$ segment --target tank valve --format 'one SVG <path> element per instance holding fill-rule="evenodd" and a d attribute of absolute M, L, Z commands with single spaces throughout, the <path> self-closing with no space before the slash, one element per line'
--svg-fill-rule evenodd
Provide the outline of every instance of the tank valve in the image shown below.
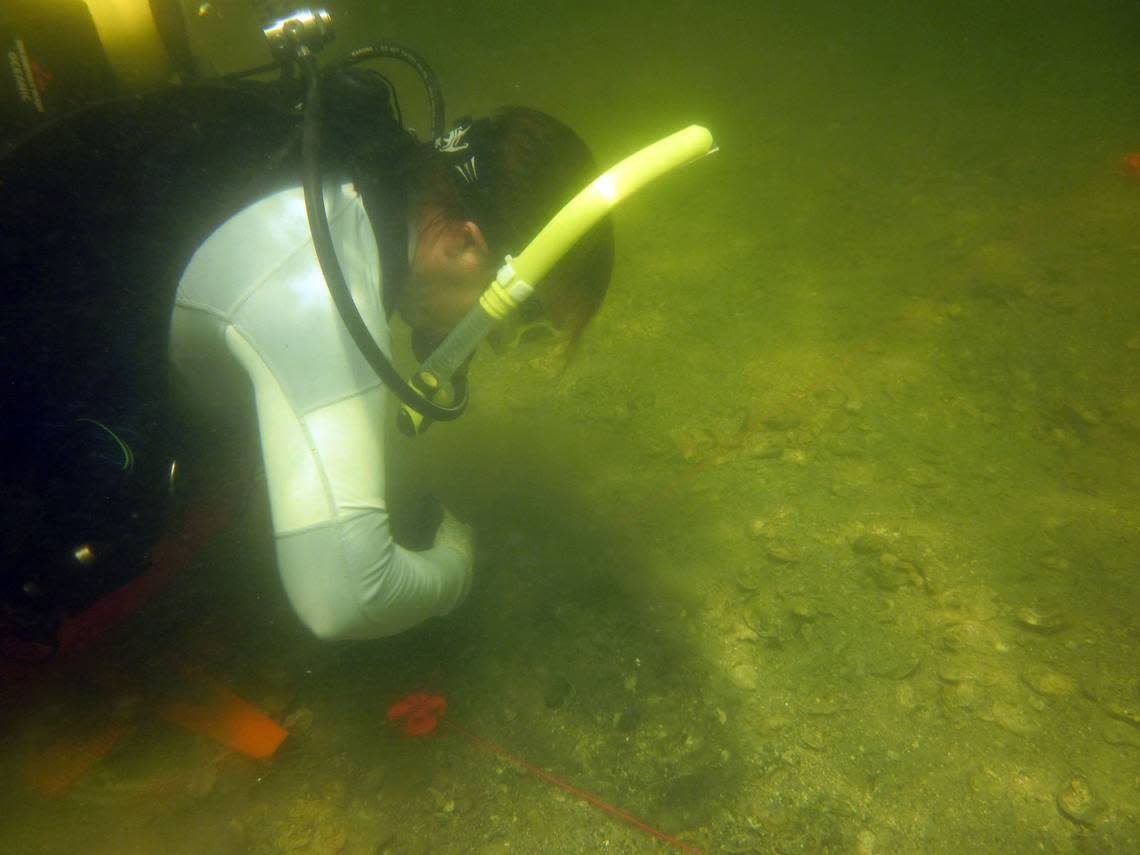
<path fill-rule="evenodd" d="M 269 23 L 262 29 L 271 51 L 277 59 L 288 59 L 313 54 L 334 38 L 331 14 L 326 9 L 301 9 Z"/>

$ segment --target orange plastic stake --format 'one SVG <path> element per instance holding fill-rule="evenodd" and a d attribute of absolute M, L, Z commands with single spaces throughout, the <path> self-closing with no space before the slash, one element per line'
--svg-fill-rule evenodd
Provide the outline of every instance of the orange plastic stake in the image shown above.
<path fill-rule="evenodd" d="M 289 734 L 285 729 L 259 709 L 239 696 L 219 681 L 205 674 L 197 674 L 203 690 L 201 696 L 192 701 L 170 700 L 160 706 L 160 714 L 164 719 L 194 732 L 201 733 L 228 747 L 254 758 L 261 759 L 272 755 Z"/>
<path fill-rule="evenodd" d="M 65 792 L 92 767 L 115 747 L 129 728 L 127 722 L 113 721 L 102 725 L 91 732 L 79 735 L 74 734 L 61 738 L 33 758 L 26 769 L 26 781 L 33 790 L 45 796 L 57 796 Z"/>

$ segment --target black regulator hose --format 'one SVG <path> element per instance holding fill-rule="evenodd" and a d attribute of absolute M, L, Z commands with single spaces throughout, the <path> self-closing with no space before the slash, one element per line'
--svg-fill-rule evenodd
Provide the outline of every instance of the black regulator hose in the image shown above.
<path fill-rule="evenodd" d="M 307 82 L 302 134 L 303 188 L 309 225 L 317 257 L 330 294 L 345 326 L 357 347 L 376 374 L 403 403 L 434 421 L 452 421 L 464 412 L 467 402 L 466 385 L 458 382 L 454 385 L 458 402 L 451 406 L 442 406 L 432 402 L 406 383 L 376 343 L 357 309 L 337 258 L 325 210 L 320 161 L 322 107 L 320 77 L 316 57 L 309 51 L 298 58 Z"/>
<path fill-rule="evenodd" d="M 442 137 L 445 132 L 445 112 L 442 88 L 437 77 L 425 59 L 415 52 L 400 45 L 384 43 L 359 48 L 351 52 L 347 58 L 342 61 L 344 65 L 352 65 L 372 59 L 380 59 L 387 58 L 401 60 L 416 71 L 424 85 L 428 98 L 430 114 L 430 138 L 434 140 Z"/>

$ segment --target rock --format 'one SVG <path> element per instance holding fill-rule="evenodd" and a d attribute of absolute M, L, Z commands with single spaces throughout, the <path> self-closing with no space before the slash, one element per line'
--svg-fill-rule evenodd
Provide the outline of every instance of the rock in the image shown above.
<path fill-rule="evenodd" d="M 1100 805 L 1087 779 L 1080 775 L 1074 775 L 1059 792 L 1056 799 L 1058 809 L 1065 817 L 1078 824 L 1085 825 L 1091 825 L 1100 813 Z"/>

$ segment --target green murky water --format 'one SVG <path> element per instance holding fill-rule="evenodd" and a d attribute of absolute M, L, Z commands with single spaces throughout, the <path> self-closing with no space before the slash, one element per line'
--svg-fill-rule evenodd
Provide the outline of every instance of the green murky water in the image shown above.
<path fill-rule="evenodd" d="M 471 415 L 394 451 L 405 480 L 435 492 L 478 529 L 477 589 L 459 613 L 399 638 L 366 644 L 320 645 L 296 626 L 275 580 L 264 508 L 257 501 L 100 663 L 87 662 L 27 700 L 8 742 L 4 851 L 56 853 L 557 853 L 669 851 L 666 844 L 520 769 L 455 729 L 415 742 L 384 726 L 387 705 L 418 687 L 447 695 L 451 720 L 703 853 L 1133 852 L 1140 848 L 1140 465 L 1140 179 L 1125 177 L 1120 159 L 1140 147 L 1136 81 L 1140 11 L 1130 2 L 491 4 L 341 2 L 343 44 L 384 37 L 416 47 L 438 68 L 453 116 L 514 102 L 549 110 L 578 129 L 605 163 L 692 121 L 712 129 L 722 151 L 649 188 L 616 213 L 619 259 L 610 296 L 571 368 L 557 377 L 539 353 L 478 362 Z M 170 655 L 189 649 L 294 732 L 271 762 L 237 758 L 148 714 L 146 698 L 169 678 Z M 45 801 L 20 788 L 20 757 L 61 729 L 89 727 L 116 704 L 130 706 L 131 734 L 65 796 Z M 233 26 L 216 64 L 247 62 Z"/>

